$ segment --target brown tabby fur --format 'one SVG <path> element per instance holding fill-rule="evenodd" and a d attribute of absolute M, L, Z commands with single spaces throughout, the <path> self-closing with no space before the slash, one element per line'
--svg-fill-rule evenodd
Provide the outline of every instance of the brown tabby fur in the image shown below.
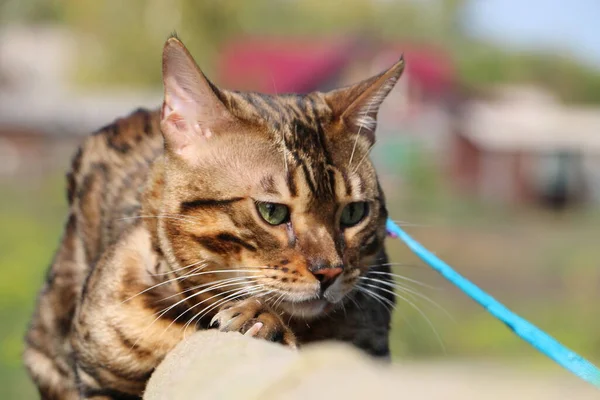
<path fill-rule="evenodd" d="M 44 399 L 106 398 L 111 399 L 139 399 L 154 369 L 169 351 L 195 329 L 207 329 L 212 321 L 222 330 L 233 330 L 293 346 L 330 339 L 349 342 L 375 356 L 388 356 L 389 308 L 394 298 L 380 289 L 389 276 L 372 272 L 389 272 L 383 245 L 387 213 L 382 192 L 368 154 L 374 142 L 375 119 L 379 105 L 402 73 L 402 61 L 383 73 L 358 84 L 331 92 L 276 96 L 220 90 L 205 79 L 179 40 L 173 37 L 166 43 L 163 59 L 165 102 L 161 111 L 140 110 L 105 127 L 88 137 L 75 156 L 68 178 L 69 215 L 62 242 L 53 260 L 26 338 L 25 362 Z M 291 222 L 274 227 L 264 222 L 255 209 L 255 200 L 286 204 L 291 210 Z M 353 201 L 368 201 L 369 213 L 357 226 L 341 229 L 338 223 L 343 206 Z M 370 283 L 371 295 L 359 289 L 359 276 L 380 279 Z M 322 272 L 343 271 L 333 283 L 320 283 Z M 224 278 L 249 277 L 246 281 Z"/>

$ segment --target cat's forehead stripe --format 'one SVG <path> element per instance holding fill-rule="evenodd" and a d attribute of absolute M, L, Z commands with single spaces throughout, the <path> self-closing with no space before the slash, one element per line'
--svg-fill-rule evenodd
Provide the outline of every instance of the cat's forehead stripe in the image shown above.
<path fill-rule="evenodd" d="M 286 166 L 286 182 L 291 197 L 296 197 L 298 193 L 298 185 L 306 186 L 314 199 L 327 200 L 335 198 L 335 168 L 328 147 L 322 121 L 328 121 L 331 116 L 329 109 L 316 94 L 300 95 L 289 94 L 276 96 L 266 94 L 247 92 L 228 92 L 227 96 L 233 112 L 239 117 L 247 119 L 260 119 L 270 126 L 282 147 L 282 156 L 285 160 Z M 360 197 L 364 188 L 358 176 L 348 176 L 345 171 L 341 170 L 346 196 Z M 265 185 L 265 193 L 274 188 L 265 181 L 260 183 Z M 300 169 L 300 174 L 293 173 L 292 169 Z"/>
<path fill-rule="evenodd" d="M 296 197 L 298 193 L 297 187 L 293 172 L 290 167 L 288 168 L 286 176 L 286 181 L 290 194 L 292 197 Z M 288 155 L 283 155 L 286 156 Z"/>
<path fill-rule="evenodd" d="M 346 196 L 351 196 L 352 194 L 352 186 L 348 175 L 345 170 L 340 170 L 340 172 L 342 176 L 342 181 L 345 187 L 345 192 Z"/>
<path fill-rule="evenodd" d="M 273 175 L 265 175 L 260 181 L 261 188 L 263 189 L 265 193 L 277 196 L 278 195 L 280 195 L 280 193 L 277 189 L 277 187 L 275 179 Z"/>

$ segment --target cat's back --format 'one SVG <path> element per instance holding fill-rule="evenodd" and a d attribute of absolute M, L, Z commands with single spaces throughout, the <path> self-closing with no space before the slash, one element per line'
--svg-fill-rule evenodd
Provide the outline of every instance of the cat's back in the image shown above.
<path fill-rule="evenodd" d="M 163 152 L 163 140 L 160 132 L 158 111 L 139 109 L 128 116 L 118 119 L 87 137 L 74 156 L 71 169 L 67 176 L 67 193 L 69 205 L 69 214 L 61 242 L 47 275 L 46 280 L 38 298 L 37 306 L 26 335 L 26 347 L 23 355 L 25 364 L 30 374 L 37 383 L 43 398 L 55 398 L 74 399 L 79 398 L 70 351 L 69 337 L 77 302 L 86 278 L 98 259 L 107 247 L 119 238 L 120 234 L 139 219 L 131 218 L 139 214 L 141 192 L 144 188 L 151 164 Z"/>
<path fill-rule="evenodd" d="M 72 213 L 77 220 L 78 232 L 82 238 L 87 262 L 93 264 L 106 248 L 115 241 L 128 226 L 136 222 L 135 218 L 139 215 L 141 194 L 145 184 L 151 164 L 163 152 L 163 141 L 159 125 L 159 112 L 139 109 L 125 117 L 118 119 L 95 132 L 87 138 L 74 156 L 71 169 L 67 176 L 67 194 Z"/>

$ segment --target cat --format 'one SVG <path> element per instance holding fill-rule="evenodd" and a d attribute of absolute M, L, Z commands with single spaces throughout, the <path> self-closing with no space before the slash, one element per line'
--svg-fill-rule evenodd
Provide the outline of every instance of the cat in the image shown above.
<path fill-rule="evenodd" d="M 162 53 L 164 101 L 159 111 L 138 110 L 88 136 L 76 154 L 67 177 L 69 213 L 61 243 L 51 265 L 26 337 L 25 364 L 43 399 L 139 399 L 152 372 L 169 351 L 194 330 L 211 328 L 237 332 L 294 347 L 315 341 L 332 340 L 348 342 L 374 356 L 389 358 L 390 307 L 395 303 L 390 289 L 391 275 L 384 247 L 386 211 L 384 196 L 368 153 L 375 142 L 376 119 L 379 107 L 402 74 L 404 62 L 402 58 L 389 69 L 362 82 L 325 93 L 270 95 L 219 89 L 207 79 L 181 41 L 175 36 L 168 38 Z"/>

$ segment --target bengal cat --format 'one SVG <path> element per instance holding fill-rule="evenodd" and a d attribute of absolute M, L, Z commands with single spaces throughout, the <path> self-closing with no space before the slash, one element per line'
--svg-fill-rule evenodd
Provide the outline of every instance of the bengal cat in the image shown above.
<path fill-rule="evenodd" d="M 140 110 L 103 128 L 87 138 L 75 156 L 68 177 L 69 214 L 63 238 L 48 273 L 26 338 L 25 363 L 43 399 L 139 399 L 153 370 L 173 347 L 195 330 L 214 328 L 242 333 L 294 347 L 314 341 L 335 340 L 349 342 L 375 356 L 389 357 L 390 306 L 395 300 L 385 288 L 390 279 L 384 243 L 387 212 L 382 191 L 368 153 L 375 142 L 377 109 L 400 77 L 404 65 L 402 59 L 385 72 L 351 86 L 324 93 L 272 95 L 230 91 L 218 88 L 206 78 L 180 40 L 173 36 L 164 44 L 163 61 L 164 103 L 159 111 Z"/>

